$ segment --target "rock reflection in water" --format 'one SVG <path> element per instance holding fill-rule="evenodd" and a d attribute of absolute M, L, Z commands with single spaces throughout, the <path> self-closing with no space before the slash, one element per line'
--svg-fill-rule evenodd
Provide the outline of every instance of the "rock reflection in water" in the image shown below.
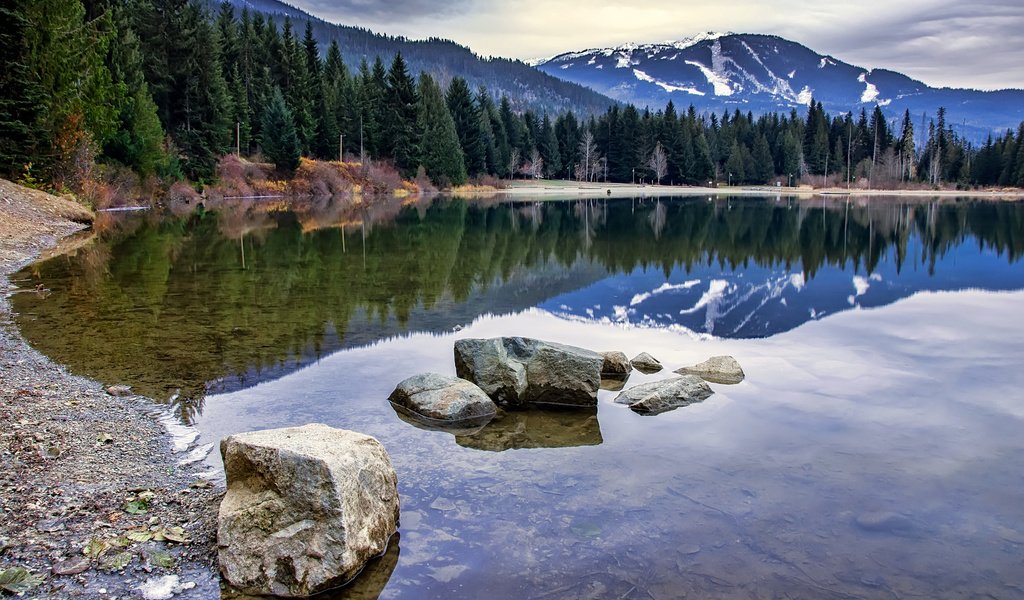
<path fill-rule="evenodd" d="M 603 441 L 596 409 L 544 408 L 530 408 L 519 411 L 500 411 L 494 419 L 476 433 L 468 435 L 456 435 L 456 442 L 461 446 L 480 450 L 497 452 L 514 449 L 559 448 L 600 445 Z"/>

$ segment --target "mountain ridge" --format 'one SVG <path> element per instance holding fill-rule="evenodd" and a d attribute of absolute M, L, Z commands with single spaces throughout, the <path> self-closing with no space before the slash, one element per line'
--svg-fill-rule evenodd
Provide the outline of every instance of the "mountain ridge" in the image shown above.
<path fill-rule="evenodd" d="M 584 85 L 620 101 L 655 108 L 662 108 L 670 99 L 679 104 L 692 104 L 700 110 L 718 111 L 736 109 L 767 112 L 806 107 L 812 98 L 834 114 L 880 106 L 889 118 L 897 119 L 907 109 L 916 117 L 934 116 L 941 105 L 947 109 L 947 118 L 974 139 L 991 131 L 1016 127 L 1024 118 L 1024 89 L 980 90 L 932 86 L 891 69 L 860 67 L 777 35 L 763 34 L 706 32 L 687 38 L 659 43 L 631 43 L 567 52 L 532 62 L 536 68 L 553 76 Z"/>

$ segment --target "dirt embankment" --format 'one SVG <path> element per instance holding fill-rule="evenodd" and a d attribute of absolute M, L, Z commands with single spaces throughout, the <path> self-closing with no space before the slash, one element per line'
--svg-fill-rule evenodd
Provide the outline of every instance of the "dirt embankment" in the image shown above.
<path fill-rule="evenodd" d="M 30 347 L 19 334 L 7 298 L 12 293 L 46 293 L 42 290 L 17 290 L 8 277 L 43 252 L 49 251 L 93 219 L 91 212 L 76 203 L 0 180 L 0 574 L 24 576 L 19 568 L 28 570 L 25 597 L 150 598 L 219 597 L 215 563 L 215 517 L 219 491 L 198 475 L 196 463 L 187 462 L 188 439 L 172 438 L 162 421 L 166 414 L 142 397 L 109 395 L 98 382 L 74 376 Z"/>

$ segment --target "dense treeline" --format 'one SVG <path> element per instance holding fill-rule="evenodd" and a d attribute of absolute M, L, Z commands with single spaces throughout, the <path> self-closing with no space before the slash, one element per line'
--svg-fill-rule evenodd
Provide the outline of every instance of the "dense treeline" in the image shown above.
<path fill-rule="evenodd" d="M 477 176 L 559 178 L 619 182 L 789 184 L 800 182 L 885 186 L 909 183 L 1024 186 L 1024 124 L 976 148 L 948 128 L 943 110 L 917 131 L 908 112 L 898 128 L 886 121 L 880 109 L 831 117 L 814 101 L 805 114 L 697 114 L 693 107 L 679 115 L 672 104 L 657 112 L 613 105 L 602 115 L 581 120 L 570 111 L 556 116 L 516 110 L 508 97 L 495 98 L 483 87 L 473 90 L 461 76 L 438 82 L 425 72 L 416 77 L 399 53 L 386 65 L 379 57 L 352 70 L 335 41 L 322 53 L 309 21 L 301 34 L 286 17 L 281 24 L 246 10 L 238 14 L 227 2 L 212 16 L 201 3 L 183 0 L 14 0 L 0 10 L 8 26 L 0 34 L 0 53 L 8 66 L 0 77 L 0 172 L 8 176 L 51 179 L 57 186 L 72 182 L 97 159 L 123 165 L 140 175 L 203 182 L 212 180 L 219 159 L 228 152 L 262 156 L 285 172 L 295 169 L 301 156 L 336 160 L 340 154 L 391 162 L 405 177 L 426 176 L 438 185 L 457 185 Z"/>

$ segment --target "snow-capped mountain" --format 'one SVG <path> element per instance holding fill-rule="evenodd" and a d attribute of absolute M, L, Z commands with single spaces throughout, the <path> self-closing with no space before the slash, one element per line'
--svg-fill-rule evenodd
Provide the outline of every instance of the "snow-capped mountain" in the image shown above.
<path fill-rule="evenodd" d="M 919 124 L 922 114 L 933 116 L 941 105 L 947 108 L 949 123 L 985 131 L 1016 127 L 1024 118 L 1024 90 L 982 91 L 933 87 L 891 70 L 860 68 L 777 36 L 753 34 L 707 33 L 667 43 L 637 44 L 567 53 L 531 63 L 538 69 L 571 82 L 582 84 L 618 100 L 659 109 L 670 99 L 683 109 L 692 103 L 698 110 L 747 110 L 762 112 L 806 106 L 813 98 L 834 114 L 879 105 L 893 118 L 909 109 Z"/>

